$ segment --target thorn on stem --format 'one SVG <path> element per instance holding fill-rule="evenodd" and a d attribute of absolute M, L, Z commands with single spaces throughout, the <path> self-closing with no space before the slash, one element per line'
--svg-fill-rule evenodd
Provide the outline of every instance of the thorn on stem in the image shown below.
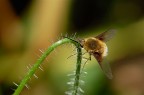
<path fill-rule="evenodd" d="M 18 84 L 14 82 L 13 83 L 14 85 L 18 87 Z"/>
<path fill-rule="evenodd" d="M 45 71 L 42 69 L 43 68 L 39 66 L 39 68 L 41 71 Z"/>
<path fill-rule="evenodd" d="M 35 73 L 34 76 L 37 80 L 38 78 L 38 77 Z"/>
<path fill-rule="evenodd" d="M 25 84 L 25 86 L 28 90 L 29 89 L 31 88 L 27 85 L 29 84 Z"/>

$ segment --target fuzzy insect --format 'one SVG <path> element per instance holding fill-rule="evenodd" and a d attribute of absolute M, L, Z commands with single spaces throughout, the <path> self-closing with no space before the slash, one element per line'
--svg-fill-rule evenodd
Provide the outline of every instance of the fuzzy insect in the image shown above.
<path fill-rule="evenodd" d="M 79 39 L 78 41 L 84 49 L 88 52 L 90 56 L 89 60 L 91 60 L 91 56 L 95 56 L 94 57 L 98 62 L 101 68 L 106 75 L 109 79 L 112 79 L 113 75 L 112 74 L 111 69 L 109 65 L 106 61 L 105 58 L 107 55 L 108 50 L 107 46 L 105 42 L 106 42 L 112 38 L 116 31 L 114 30 L 110 30 L 105 32 L 104 32 L 98 35 L 99 36 L 84 38 L 86 39 Z"/>

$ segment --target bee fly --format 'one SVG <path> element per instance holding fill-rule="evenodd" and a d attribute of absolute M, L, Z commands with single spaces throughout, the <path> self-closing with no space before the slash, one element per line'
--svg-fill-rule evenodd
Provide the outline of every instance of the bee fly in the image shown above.
<path fill-rule="evenodd" d="M 111 31 L 107 31 L 100 34 L 98 36 L 86 38 L 84 39 L 82 39 L 78 41 L 84 49 L 88 52 L 90 56 L 89 60 L 91 60 L 91 55 L 94 56 L 95 60 L 96 59 L 100 66 L 103 71 L 109 79 L 112 79 L 113 76 L 112 75 L 111 69 L 108 63 L 105 62 L 105 58 L 107 55 L 108 50 L 107 46 L 105 42 L 106 42 L 112 38 L 116 31 L 114 30 L 109 30 Z"/>

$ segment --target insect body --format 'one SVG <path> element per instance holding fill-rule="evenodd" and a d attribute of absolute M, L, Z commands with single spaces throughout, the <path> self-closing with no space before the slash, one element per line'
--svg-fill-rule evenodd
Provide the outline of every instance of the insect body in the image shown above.
<path fill-rule="evenodd" d="M 90 54 L 90 61 L 91 59 L 91 55 L 95 57 L 99 64 L 102 69 L 107 76 L 107 77 L 111 79 L 113 77 L 111 71 L 111 70 L 108 63 L 105 63 L 105 56 L 107 56 L 108 49 L 106 44 L 104 43 L 106 42 L 110 39 L 111 39 L 115 32 L 117 31 L 113 30 L 110 30 L 112 31 L 108 31 L 104 32 L 101 34 L 95 37 L 91 37 L 80 40 L 80 43 L 83 48 Z"/>

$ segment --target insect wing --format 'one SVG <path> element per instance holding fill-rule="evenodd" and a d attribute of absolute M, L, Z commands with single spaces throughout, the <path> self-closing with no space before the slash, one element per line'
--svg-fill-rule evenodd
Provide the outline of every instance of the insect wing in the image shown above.
<path fill-rule="evenodd" d="M 107 58 L 102 58 L 102 56 L 97 53 L 94 53 L 93 56 L 95 57 L 99 64 L 102 70 L 106 76 L 110 79 L 114 78 L 113 77 L 112 72 L 110 66 L 110 65 L 106 59 Z"/>
<path fill-rule="evenodd" d="M 104 60 L 100 63 L 99 64 L 101 68 L 105 74 L 109 79 L 112 79 L 113 77 L 110 65 L 106 59 L 102 59 Z"/>
<path fill-rule="evenodd" d="M 112 29 L 113 30 L 109 30 L 100 34 L 97 36 L 96 37 L 96 38 L 105 42 L 109 41 L 114 35 L 116 32 L 116 30 Z"/>

